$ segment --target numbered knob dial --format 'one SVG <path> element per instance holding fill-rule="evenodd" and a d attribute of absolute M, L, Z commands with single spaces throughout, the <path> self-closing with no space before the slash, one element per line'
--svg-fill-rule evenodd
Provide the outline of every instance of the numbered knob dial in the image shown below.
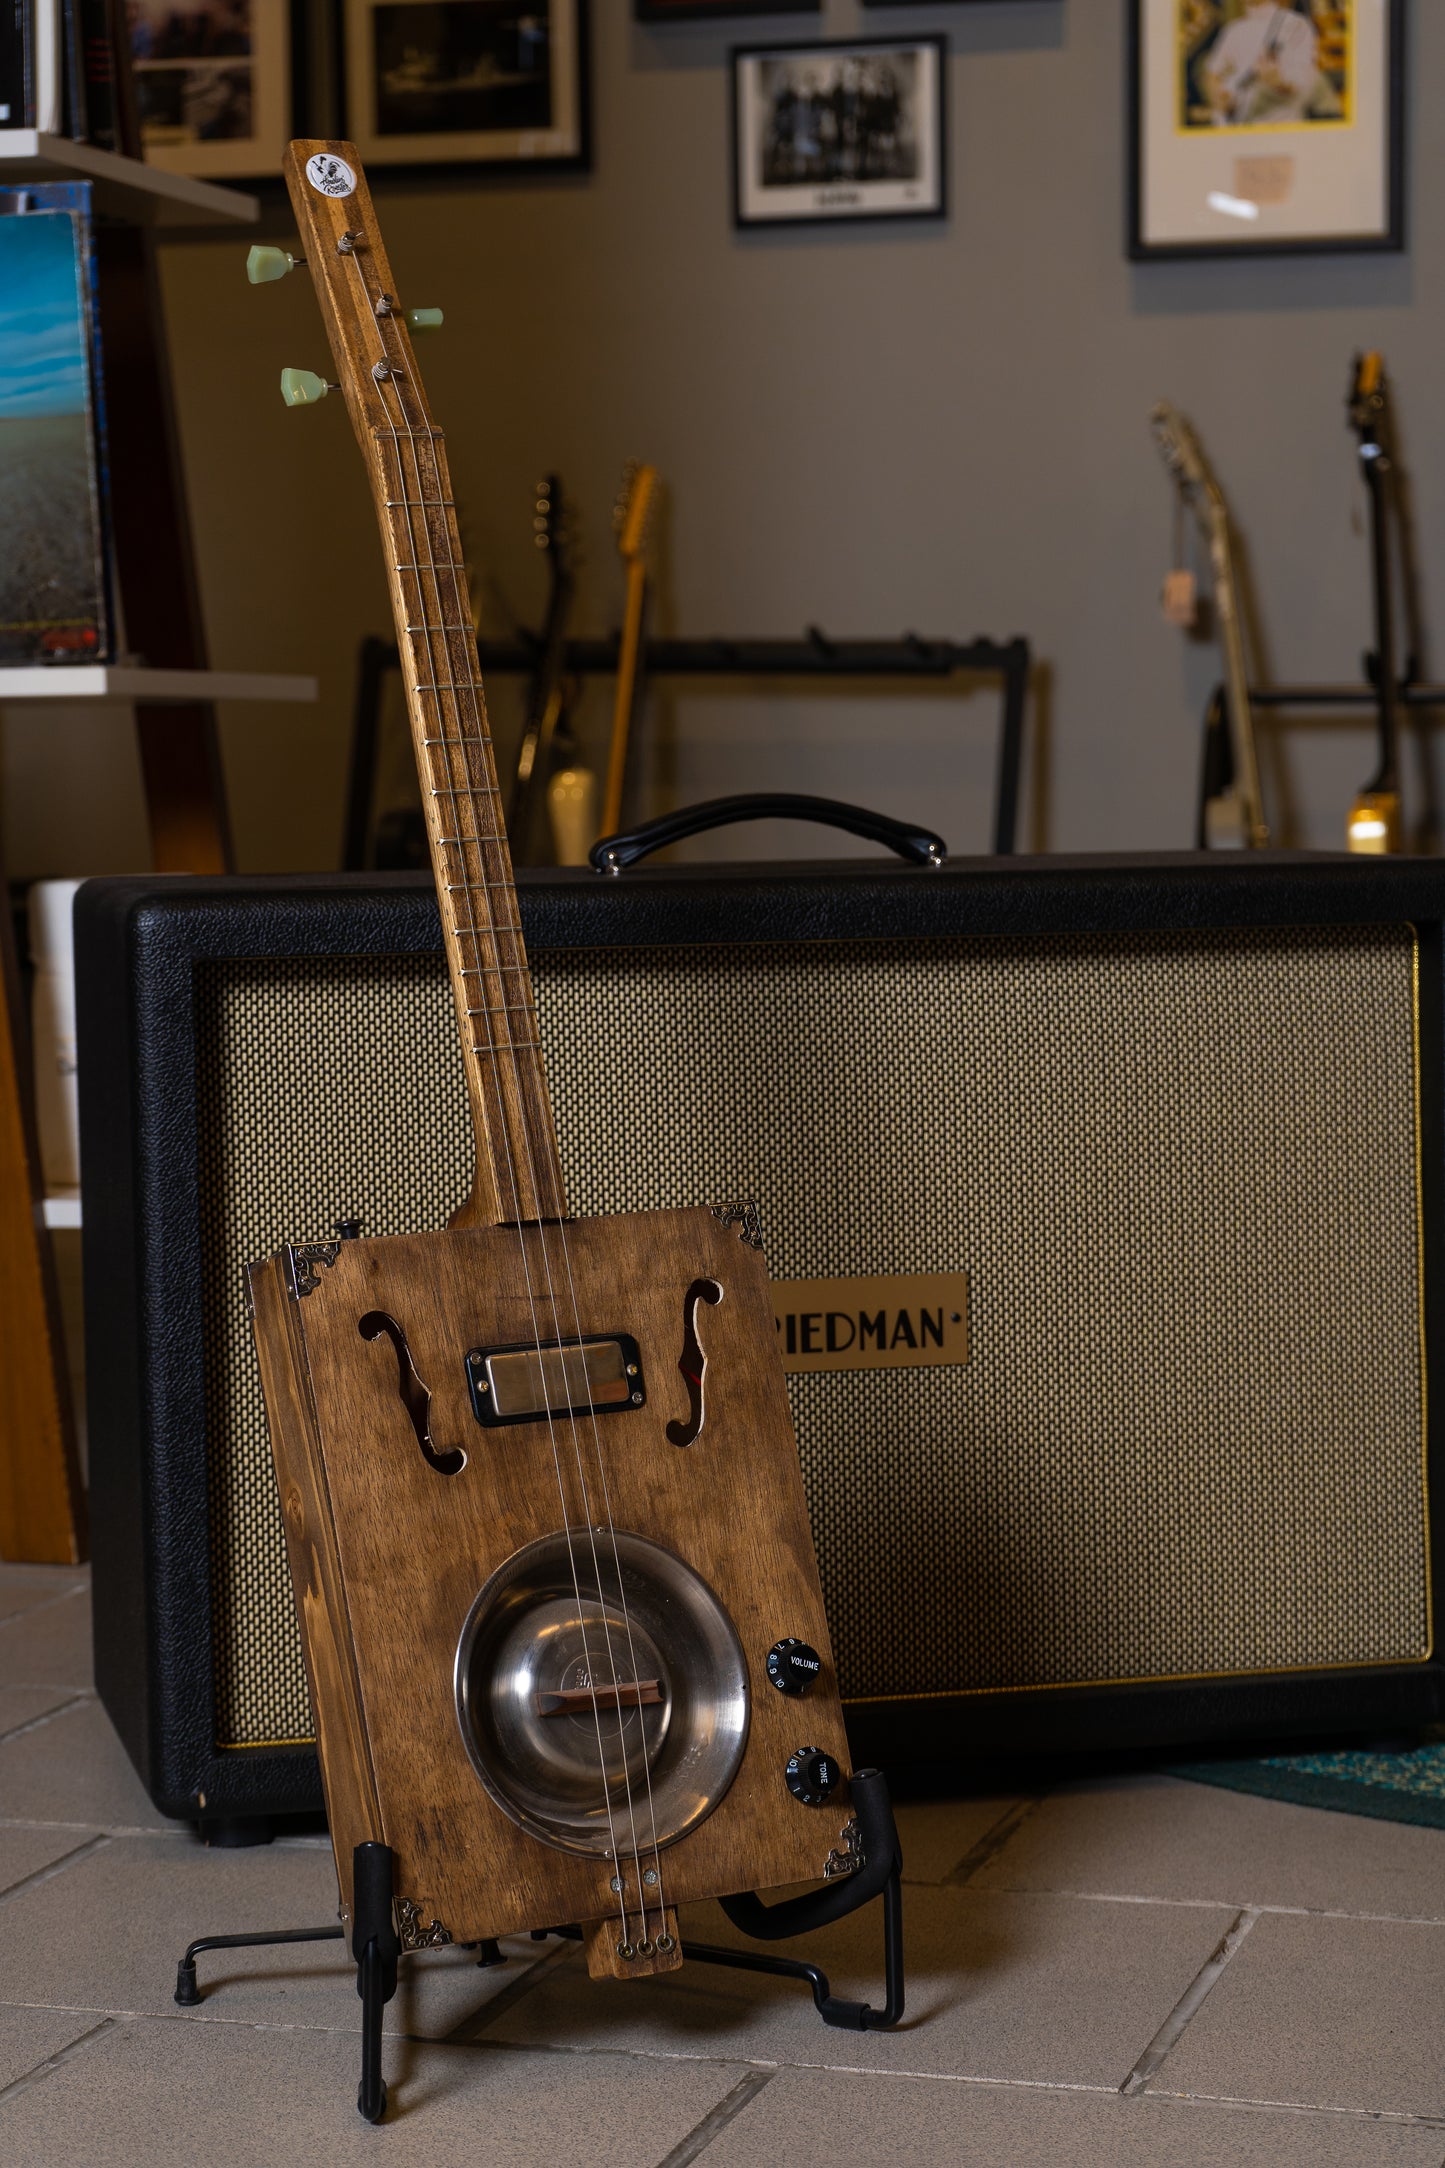
<path fill-rule="evenodd" d="M 803 1696 L 816 1684 L 821 1672 L 821 1659 L 816 1649 L 797 1638 L 787 1637 L 778 1641 L 769 1652 L 766 1662 L 767 1675 L 774 1687 L 788 1696 Z"/>
<path fill-rule="evenodd" d="M 815 1747 L 802 1747 L 791 1755 L 785 1767 L 785 1781 L 794 1797 L 807 1806 L 822 1806 L 837 1788 L 842 1774 L 840 1766 L 833 1756 Z"/>

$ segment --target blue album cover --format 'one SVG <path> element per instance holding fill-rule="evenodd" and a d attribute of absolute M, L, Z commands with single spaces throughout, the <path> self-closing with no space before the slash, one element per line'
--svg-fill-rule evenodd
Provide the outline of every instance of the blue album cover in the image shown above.
<path fill-rule="evenodd" d="M 112 649 L 103 403 L 88 184 L 68 182 L 0 194 L 0 486 L 8 515 L 0 531 L 0 664 L 91 662 L 110 658 Z"/>

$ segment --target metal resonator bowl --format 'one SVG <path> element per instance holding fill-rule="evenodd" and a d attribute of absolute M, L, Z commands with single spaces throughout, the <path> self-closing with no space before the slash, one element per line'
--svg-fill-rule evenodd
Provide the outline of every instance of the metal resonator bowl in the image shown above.
<path fill-rule="evenodd" d="M 488 1795 L 513 1821 L 541 1841 L 567 1851 L 605 1857 L 674 1843 L 700 1823 L 723 1799 L 741 1764 L 749 1725 L 749 1686 L 743 1651 L 730 1617 L 708 1585 L 672 1551 L 632 1532 L 584 1529 L 548 1536 L 518 1550 L 479 1591 L 462 1628 L 454 1666 L 457 1713 L 466 1750 Z"/>

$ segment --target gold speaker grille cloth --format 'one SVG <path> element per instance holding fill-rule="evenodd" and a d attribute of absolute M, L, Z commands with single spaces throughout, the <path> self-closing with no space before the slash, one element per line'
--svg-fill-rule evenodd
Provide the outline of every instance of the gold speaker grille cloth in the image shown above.
<path fill-rule="evenodd" d="M 790 1388 L 843 1688 L 850 1698 L 1422 1660 L 1431 1637 L 1423 1453 L 1415 943 L 1406 927 L 546 953 L 533 960 L 571 1206 L 579 1214 L 757 1196 L 772 1271 L 787 1278 L 967 1270 L 973 1352 L 968 1366 L 795 1375 Z M 206 966 L 200 991 L 204 1288 L 221 1742 L 254 1743 L 307 1736 L 310 1720 L 243 1291 L 243 1265 L 287 1240 L 323 1239 L 349 1210 L 375 1235 L 441 1224 L 469 1180 L 467 1118 L 450 999 L 439 959 L 336 959 Z"/>

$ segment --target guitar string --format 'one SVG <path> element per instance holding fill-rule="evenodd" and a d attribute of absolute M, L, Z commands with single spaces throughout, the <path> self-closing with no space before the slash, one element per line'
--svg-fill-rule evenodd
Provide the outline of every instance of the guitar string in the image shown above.
<path fill-rule="evenodd" d="M 548 1429 L 563 1520 L 563 1530 L 592 1702 L 604 1805 L 613 1857 L 616 1853 L 616 1833 L 606 1769 L 606 1754 L 602 1736 L 601 1713 L 593 1678 L 593 1668 L 588 1647 L 584 1612 L 559 1448 L 549 1407 L 547 1414 Z M 433 629 L 427 619 L 416 533 L 407 491 L 405 464 L 397 425 L 388 411 L 386 418 L 391 434 L 396 465 L 397 483 L 404 505 L 411 560 L 416 572 L 421 620 L 420 630 L 425 644 L 429 677 L 434 687 L 439 682 L 432 639 Z M 503 1121 L 501 1139 L 514 1205 L 517 1209 L 519 1249 L 540 1376 L 545 1377 L 541 1333 L 525 1236 L 520 1224 L 521 1217 L 519 1185 L 509 1137 Z M 428 558 L 432 557 L 431 535 L 424 508 L 426 491 L 415 450 L 415 439 L 402 406 L 402 421 L 412 445 L 418 499 L 423 500 L 423 530 L 426 535 Z M 500 1109 L 502 1101 L 500 1070 L 495 1040 L 489 1032 L 494 1087 Z M 623 1942 L 630 1940 L 625 1885 L 618 1893 Z M 447 772 L 455 825 L 460 836 L 459 806 L 448 753 Z M 356 267 L 364 299 L 372 301 L 364 270 L 353 251 L 349 252 Z M 482 953 L 475 934 L 476 914 L 474 909 L 470 912 L 473 929 L 473 949 L 479 973 L 482 965 Z M 438 728 L 445 740 L 444 696 L 437 694 Z M 441 629 L 449 680 L 452 674 L 452 659 L 447 648 L 445 629 Z M 465 1013 L 461 1019 L 464 1035 L 470 1030 L 470 1019 Z M 460 848 L 462 874 L 466 874 L 465 850 Z M 383 394 L 382 407 L 387 410 Z"/>
<path fill-rule="evenodd" d="M 619 1869 L 619 1906 L 622 1923 L 622 1937 L 624 1945 L 629 1945 L 631 1940 L 628 1923 L 625 1880 L 625 1870 L 622 1862 L 617 1856 L 616 1831 L 611 1808 L 611 1797 L 606 1764 L 606 1757 L 601 1735 L 601 1719 L 597 1683 L 587 1642 L 585 1620 L 566 1504 L 565 1491 L 561 1481 L 560 1460 L 551 1410 L 549 1406 L 547 1416 L 564 1517 L 564 1532 L 567 1543 L 579 1620 L 579 1629 L 582 1638 L 584 1659 L 589 1674 L 589 1685 L 597 1734 L 604 1795 L 604 1806 L 608 1816 L 609 1832 L 612 1844 L 612 1855 Z M 456 779 L 452 765 L 450 747 L 446 745 L 447 757 L 446 764 L 447 794 L 451 802 L 457 837 L 451 846 L 457 850 L 462 878 L 461 886 L 464 892 L 469 892 L 474 885 L 471 880 L 467 860 L 467 843 L 472 841 L 476 845 L 479 871 L 483 874 L 481 885 L 488 890 L 495 886 L 499 893 L 512 893 L 505 882 L 494 884 L 485 879 L 485 860 L 483 856 L 485 845 L 489 840 L 505 855 L 505 843 L 503 835 L 484 837 L 477 816 L 478 810 L 475 797 L 471 795 L 472 779 L 464 746 L 459 746 L 462 756 L 462 772 L 466 782 L 474 830 L 470 837 L 464 836 L 460 814 L 460 803 Z M 638 1896 L 643 1931 L 642 1940 L 647 1941 L 647 1932 L 645 1886 L 643 1882 L 635 1809 L 633 1801 L 630 1773 L 628 1769 L 625 1714 L 622 1707 L 620 1684 L 617 1678 L 616 1657 L 604 1607 L 602 1620 L 603 1640 L 611 1673 L 616 1715 L 618 1720 L 619 1746 L 622 1772 L 627 1800 L 629 1821 L 631 1827 L 633 1860 L 638 1879 Z M 427 486 L 422 474 L 416 426 L 407 412 L 406 396 L 400 387 L 405 380 L 404 372 L 396 372 L 387 349 L 386 328 L 390 316 L 388 312 L 373 318 L 378 324 L 384 364 L 392 374 L 377 380 L 384 410 L 386 406 L 385 387 L 388 382 L 392 385 L 406 438 L 411 453 L 413 470 L 419 498 L 424 500 Z M 430 521 L 424 519 L 422 524 L 427 546 L 427 566 L 423 569 L 416 546 L 416 531 L 408 509 L 407 528 L 414 569 L 418 584 L 418 601 L 423 622 L 422 628 L 427 647 L 428 666 L 432 673 L 433 686 L 439 682 L 435 676 L 435 662 L 431 642 L 431 628 L 427 623 L 426 598 L 421 585 L 424 569 L 431 575 L 435 600 L 439 610 L 444 610 L 439 574 L 441 569 L 437 562 Z M 529 1164 L 528 1168 L 534 1200 L 540 1203 L 540 1190 L 530 1134 L 526 1121 L 524 1088 L 516 1041 L 509 1025 L 504 1025 L 505 1045 L 512 1055 L 514 1075 L 522 1121 L 522 1133 Z M 595 1533 L 591 1524 L 591 1510 L 586 1477 L 574 1412 L 569 1411 L 578 1476 L 592 1557 L 594 1577 L 597 1583 L 599 1603 L 602 1595 L 600 1563 L 597 1557 Z M 502 1123 L 508 1170 L 520 1222 L 521 1216 L 515 1165 L 506 1128 L 505 1110 L 500 1089 L 500 1077 L 498 1071 L 498 1048 L 495 1033 L 488 1029 L 488 1050 L 492 1059 L 494 1087 L 497 1094 L 498 1113 Z M 539 1379 L 545 1392 L 545 1365 L 543 1359 L 527 1251 L 525 1232 L 519 1224 L 518 1233 L 533 1320 Z M 555 1289 L 552 1284 L 551 1267 L 547 1252 L 546 1231 L 545 1224 L 539 1224 L 538 1230 L 543 1270 L 547 1283 L 548 1296 L 559 1343 L 562 1339 L 561 1324 Z M 618 1578 L 618 1595 L 633 1661 L 633 1680 L 638 1677 L 630 1613 L 621 1577 L 620 1562 L 617 1552 L 615 1526 L 612 1530 L 614 1565 Z M 454 602 L 460 612 L 463 601 L 458 565 L 453 553 L 449 525 L 443 520 L 443 532 L 445 543 L 446 568 L 452 580 Z M 501 915 L 487 931 L 493 947 L 495 960 L 500 966 L 501 944 L 498 937 L 501 931 L 510 932 L 516 942 L 521 946 L 520 921 L 511 924 Z M 484 717 L 478 697 L 479 687 L 474 681 L 471 685 L 463 685 L 456 689 L 469 697 L 477 711 L 476 719 L 480 727 L 477 736 L 486 745 Z M 397 455 L 399 485 L 405 497 L 405 475 L 401 457 L 400 440 L 395 422 L 388 411 L 387 418 Z M 476 957 L 479 977 L 481 973 L 482 958 L 473 907 L 472 928 L 473 951 Z M 646 1734 L 639 1703 L 639 1729 L 643 1742 L 643 1763 L 648 1775 L 649 1798 L 651 1793 L 650 1772 L 646 1751 Z M 427 436 L 438 490 L 440 494 L 439 465 L 434 441 L 428 429 Z M 442 699 L 438 697 L 438 728 L 445 747 L 446 735 L 446 720 Z M 590 1379 L 587 1375 L 584 1358 L 583 1377 L 595 1434 L 595 1409 L 592 1405 Z M 581 1338 L 580 1319 L 573 1290 L 573 1307 L 579 1343 Z M 358 271 L 363 291 L 369 295 L 364 270 L 358 265 Z M 555 1192 L 559 1185 L 559 1175 L 554 1156 L 553 1165 L 553 1186 Z M 510 967 L 525 973 L 524 951 L 522 959 Z M 447 655 L 448 670 L 454 668 L 449 649 Z M 442 631 L 444 641 L 446 636 L 445 619 L 437 629 Z M 561 1373 L 565 1382 L 566 1367 L 564 1354 Z M 472 1016 L 470 1010 L 464 1002 L 462 1007 L 467 1017 Z M 504 1000 L 502 1013 L 506 1014 L 510 1006 Z M 494 1012 L 485 1009 L 479 1013 L 487 1014 L 490 1020 Z M 565 1234 L 562 1235 L 563 1251 L 566 1256 Z M 560 1215 L 561 1199 L 559 1194 L 556 1199 Z M 490 791 L 495 795 L 495 786 L 489 786 Z M 570 1257 L 568 1266 L 570 1282 Z M 601 1465 L 599 1442 L 599 1466 Z"/>
<path fill-rule="evenodd" d="M 514 890 L 506 880 L 494 883 L 486 879 L 483 851 L 489 843 L 501 853 L 506 849 L 502 835 L 483 836 L 474 803 L 471 808 L 474 832 L 468 837 L 462 837 L 459 800 L 449 756 L 447 766 L 448 795 L 451 799 L 464 884 L 469 892 L 476 885 L 514 901 Z M 627 1716 L 621 1701 L 621 1688 L 617 1675 L 616 1654 L 603 1610 L 603 1638 L 611 1676 L 618 1729 L 619 1755 L 632 1837 L 633 1862 L 638 1882 L 638 1900 L 642 1921 L 642 1942 L 647 1943 L 647 1904 L 641 1862 L 627 1748 Z M 612 1545 L 614 1569 L 634 1684 L 639 1675 L 634 1634 L 622 1576 L 620 1559 L 596 1425 L 596 1413 L 584 1355 L 581 1365 L 581 1376 L 592 1425 Z M 547 1293 L 559 1345 L 563 1339 L 562 1322 L 547 1244 L 547 1226 L 542 1209 L 544 1204 L 530 1132 L 523 1113 L 522 1131 L 533 1195 L 539 1210 L 538 1238 Z M 593 1567 L 600 1603 L 602 1596 L 602 1575 L 597 1553 L 590 1497 L 574 1407 L 567 1410 L 581 1489 Z M 444 568 L 453 580 L 453 600 L 460 612 L 466 599 L 461 592 L 458 565 L 452 552 L 450 533 L 444 524 L 445 567 L 438 564 L 428 522 L 428 570 L 432 575 L 437 605 L 444 610 L 438 573 Z M 554 1155 L 543 1155 L 551 1158 L 553 1198 L 567 1271 L 576 1340 L 580 1350 L 582 1336 L 579 1307 L 572 1279 L 570 1257 L 561 1223 L 564 1207 L 560 1192 L 559 1172 Z M 404 374 L 398 371 L 392 380 L 411 448 L 418 489 L 425 490 L 417 447 L 417 433 L 406 411 L 406 400 L 401 388 Z M 519 948 L 523 947 L 519 919 L 511 919 L 504 913 L 496 916 L 491 940 L 499 970 L 501 966 L 498 932 L 507 931 Z M 534 1038 L 521 1043 L 510 1024 L 504 1026 L 506 1048 L 512 1055 L 519 1100 L 523 1097 L 522 1069 L 517 1059 L 519 1043 L 540 1051 L 540 1041 Z M 501 1015 L 532 1013 L 529 1003 L 512 1004 L 504 1000 L 500 1010 L 488 1007 L 483 1011 L 490 1021 Z M 649 1803 L 651 1807 L 651 1772 L 646 1750 L 645 1722 L 638 1704 L 638 1726 L 643 1748 L 643 1766 L 647 1779 Z M 473 884 L 467 864 L 466 843 L 475 843 L 482 880 Z M 652 1817 L 653 1851 L 660 1890 L 661 1880 L 654 1812 Z M 525 951 L 521 959 L 503 968 L 526 975 Z M 469 792 L 473 781 L 464 761 L 464 778 Z M 560 1368 L 564 1384 L 566 1380 L 565 1354 Z M 475 701 L 476 687 L 464 688 Z M 418 595 L 425 617 L 425 597 Z M 430 452 L 435 465 L 436 455 L 433 443 Z M 631 1940 L 624 1927 L 624 1942 Z M 386 345 L 384 328 L 381 341 Z M 444 728 L 444 717 L 438 726 Z"/>
<path fill-rule="evenodd" d="M 584 1356 L 581 1363 L 581 1376 L 586 1402 L 586 1411 L 600 1483 L 615 1576 L 633 1682 L 640 1676 L 631 1610 L 627 1601 L 605 1461 L 590 1380 Z M 580 1348 L 582 1334 L 580 1311 L 565 1230 L 565 1207 L 561 1192 L 559 1166 L 554 1152 L 543 1155 L 549 1161 L 555 1221 L 576 1340 Z M 650 1758 L 647 1749 L 645 1721 L 638 1703 L 637 1714 L 655 1881 L 658 1894 L 659 1933 L 665 1932 L 665 1899 Z M 643 1879 L 626 1739 L 627 1721 L 619 1696 L 617 1706 L 619 1752 L 633 1838 L 634 1865 L 637 1871 L 639 1904 L 642 1910 L 643 1942 L 647 1941 L 647 1886 Z M 471 620 L 459 576 L 459 566 L 452 551 L 449 527 L 444 521 L 442 530 L 445 543 L 446 570 L 452 580 L 454 605 L 460 619 Z M 539 1214 L 538 1234 L 544 1272 L 560 1343 L 563 1335 L 548 1246 L 548 1224 Z M 567 1410 L 588 1519 L 589 1537 L 592 1531 L 590 1502 L 575 1409 Z M 519 919 L 503 915 L 497 922 L 523 951 L 523 961 L 505 967 L 525 975 L 527 969 Z M 534 1194 L 540 1207 L 543 1203 L 531 1137 L 523 1118 L 523 1135 Z M 485 867 L 481 853 L 486 842 L 500 849 L 505 848 L 503 835 L 482 837 L 473 806 L 474 835 L 471 839 L 477 846 L 479 867 Z M 484 877 L 478 885 L 504 895 L 515 912 L 515 889 L 509 882 L 491 883 Z M 512 1052 L 519 1094 L 522 1090 L 520 1067 L 516 1060 L 517 1036 L 508 1025 L 508 1049 Z M 609 1635 L 606 1644 L 615 1692 L 618 1688 L 615 1655 Z M 414 429 L 408 423 L 419 492 L 425 488 L 416 459 Z M 397 403 L 406 417 L 405 397 L 400 387 L 405 375 L 395 377 Z M 593 1564 L 601 1594 L 601 1573 L 593 1541 Z M 445 608 L 438 581 L 435 596 L 440 610 Z M 439 568 L 434 560 L 429 564 L 435 581 Z M 389 319 L 383 318 L 381 337 L 386 346 L 385 327 Z M 540 1041 L 532 1040 L 525 1043 L 540 1050 Z M 500 943 L 493 939 L 493 945 L 500 959 Z M 462 872 L 467 875 L 464 851 Z M 513 1005 L 503 1003 L 508 1014 Z M 428 527 L 428 549 L 432 547 Z M 564 1358 L 562 1369 L 564 1380 L 566 1374 Z M 448 761 L 449 784 L 452 770 Z M 455 806 L 455 790 L 451 794 Z M 475 700 L 475 688 L 470 689 Z"/>

